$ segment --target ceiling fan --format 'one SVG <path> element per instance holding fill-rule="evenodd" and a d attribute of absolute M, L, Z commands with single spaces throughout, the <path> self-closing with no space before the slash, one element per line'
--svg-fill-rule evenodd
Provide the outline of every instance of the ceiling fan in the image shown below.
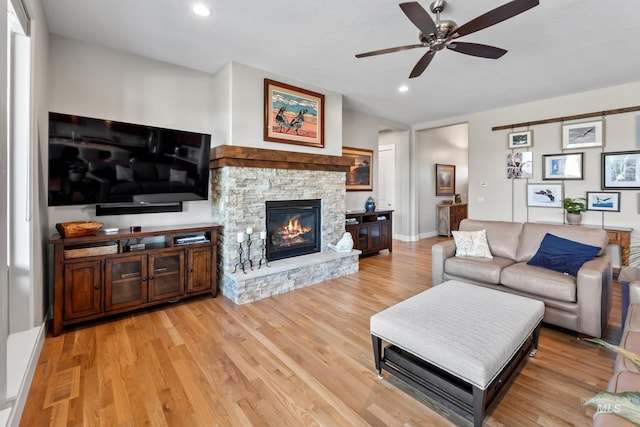
<path fill-rule="evenodd" d="M 360 58 L 419 48 L 428 48 L 428 50 L 416 64 L 411 72 L 409 78 L 414 78 L 420 76 L 430 63 L 436 52 L 445 48 L 459 53 L 486 58 L 498 59 L 508 51 L 497 47 L 482 44 L 456 41 L 458 38 L 481 30 L 513 17 L 538 5 L 540 0 L 514 0 L 496 8 L 458 27 L 454 20 L 440 20 L 440 13 L 445 9 L 446 0 L 437 0 L 430 4 L 431 12 L 437 14 L 435 22 L 423 7 L 417 2 L 400 3 L 399 6 L 408 18 L 420 31 L 418 44 L 414 44 L 378 50 L 354 55 Z"/>

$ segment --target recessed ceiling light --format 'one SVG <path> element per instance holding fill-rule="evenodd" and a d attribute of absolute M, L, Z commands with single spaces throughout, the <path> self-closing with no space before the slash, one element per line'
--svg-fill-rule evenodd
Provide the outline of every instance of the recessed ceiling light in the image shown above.
<path fill-rule="evenodd" d="M 409 90 L 408 86 L 404 85 L 403 85 L 398 88 L 399 93 L 400 92 L 403 93 L 408 91 Z"/>
<path fill-rule="evenodd" d="M 200 16 L 210 16 L 211 14 L 211 10 L 205 5 L 201 3 L 196 3 L 192 8 L 193 12 Z"/>

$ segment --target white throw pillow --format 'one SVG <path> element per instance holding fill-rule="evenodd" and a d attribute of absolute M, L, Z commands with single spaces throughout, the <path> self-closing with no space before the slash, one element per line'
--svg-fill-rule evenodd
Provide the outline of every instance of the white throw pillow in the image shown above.
<path fill-rule="evenodd" d="M 456 247 L 456 256 L 488 258 L 492 259 L 493 257 L 490 251 L 486 237 L 486 230 L 481 230 L 477 231 L 452 231 Z"/>

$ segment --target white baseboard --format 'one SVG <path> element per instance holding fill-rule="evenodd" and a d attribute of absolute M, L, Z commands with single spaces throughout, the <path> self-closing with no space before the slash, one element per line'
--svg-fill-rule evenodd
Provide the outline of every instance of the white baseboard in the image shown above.
<path fill-rule="evenodd" d="M 46 334 L 46 320 L 41 326 L 22 332 L 10 335 L 8 339 L 7 348 L 8 355 L 7 362 L 8 375 L 7 382 L 7 396 L 12 406 L 5 426 L 15 427 L 19 426 L 22 414 L 27 398 L 32 380 L 35 372 Z"/>
<path fill-rule="evenodd" d="M 431 231 L 429 232 L 421 233 L 417 236 L 413 235 L 407 235 L 397 234 L 397 233 L 393 235 L 393 239 L 398 240 L 405 242 L 415 242 L 422 239 L 438 236 L 438 235 L 437 231 Z"/>

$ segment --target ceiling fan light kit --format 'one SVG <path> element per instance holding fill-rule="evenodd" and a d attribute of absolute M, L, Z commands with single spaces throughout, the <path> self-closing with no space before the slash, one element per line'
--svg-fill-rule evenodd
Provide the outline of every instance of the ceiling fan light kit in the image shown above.
<path fill-rule="evenodd" d="M 430 4 L 430 11 L 436 15 L 435 22 L 425 9 L 417 2 L 400 3 L 399 6 L 406 16 L 420 31 L 418 37 L 420 43 L 384 49 L 358 54 L 355 58 L 361 58 L 402 51 L 417 48 L 428 48 L 427 52 L 418 61 L 411 72 L 409 78 L 414 78 L 420 76 L 430 63 L 436 53 L 445 48 L 460 53 L 473 56 L 492 59 L 497 59 L 505 54 L 508 50 L 482 44 L 456 41 L 458 38 L 481 30 L 513 17 L 538 5 L 540 0 L 514 0 L 475 18 L 460 27 L 452 20 L 440 19 L 440 14 L 445 8 L 446 0 L 436 0 Z"/>

